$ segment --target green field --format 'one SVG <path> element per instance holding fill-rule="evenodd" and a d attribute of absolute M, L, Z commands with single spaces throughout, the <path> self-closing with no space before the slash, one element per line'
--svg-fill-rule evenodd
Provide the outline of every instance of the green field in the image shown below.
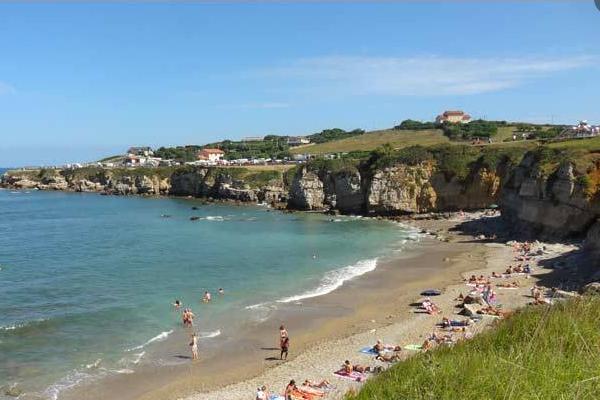
<path fill-rule="evenodd" d="M 600 297 L 585 297 L 550 307 L 546 306 L 530 307 L 499 323 L 496 328 L 469 341 L 421 354 L 399 363 L 377 377 L 367 382 L 359 393 L 348 395 L 347 400 L 453 400 L 457 399 L 472 400 L 588 399 L 598 399 L 600 395 Z"/>
<path fill-rule="evenodd" d="M 389 142 L 396 149 L 416 145 L 426 146 L 444 143 L 448 143 L 449 139 L 443 135 L 442 130 L 422 130 L 416 131 L 391 129 L 389 130 L 373 131 L 365 134 L 339 140 L 318 144 L 303 146 L 290 149 L 291 154 L 301 154 L 305 153 L 316 154 L 321 154 L 341 152 L 362 151 L 369 151 Z"/>

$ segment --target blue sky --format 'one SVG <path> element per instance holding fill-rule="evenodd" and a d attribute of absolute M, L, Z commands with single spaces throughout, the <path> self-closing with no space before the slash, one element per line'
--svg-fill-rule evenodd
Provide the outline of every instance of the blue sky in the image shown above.
<path fill-rule="evenodd" d="M 167 145 L 200 144 L 221 139 L 270 134 L 305 134 L 332 127 L 373 129 L 389 127 L 406 118 L 430 120 L 443 109 L 462 108 L 477 117 L 525 121 L 573 123 L 579 118 L 600 124 L 600 14 L 593 1 L 482 3 L 473 2 L 350 4 L 195 3 L 129 4 L 0 4 L 0 166 L 86 161 L 121 152 L 131 145 Z"/>

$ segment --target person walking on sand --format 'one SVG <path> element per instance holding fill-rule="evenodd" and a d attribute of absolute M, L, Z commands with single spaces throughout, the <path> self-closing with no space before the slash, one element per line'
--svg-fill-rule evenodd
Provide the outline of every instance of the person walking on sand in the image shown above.
<path fill-rule="evenodd" d="M 192 333 L 191 337 L 191 341 L 189 344 L 190 348 L 191 346 L 192 360 L 194 360 L 198 359 L 198 352 L 197 337 L 195 333 Z"/>
<path fill-rule="evenodd" d="M 288 353 L 289 349 L 289 337 L 286 336 L 281 342 L 281 348 L 280 359 L 283 360 L 285 354 L 285 360 L 287 360 Z"/>

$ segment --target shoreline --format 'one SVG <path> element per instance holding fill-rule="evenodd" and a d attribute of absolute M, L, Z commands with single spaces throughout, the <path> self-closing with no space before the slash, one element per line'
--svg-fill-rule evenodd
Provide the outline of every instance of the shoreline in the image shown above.
<path fill-rule="evenodd" d="M 342 286 L 327 294 L 304 299 L 299 302 L 277 303 L 278 308 L 268 320 L 257 326 L 244 326 L 244 339 L 237 342 L 221 337 L 214 339 L 224 350 L 217 352 L 208 345 L 208 350 L 200 341 L 200 362 L 172 367 L 147 368 L 132 374 L 112 377 L 61 393 L 61 399 L 94 399 L 108 397 L 122 399 L 176 399 L 201 390 L 214 390 L 242 379 L 249 379 L 282 363 L 272 359 L 279 351 L 265 350 L 278 346 L 276 335 L 279 324 L 284 321 L 293 337 L 289 360 L 322 341 L 358 333 L 366 329 L 376 329 L 398 319 L 397 307 L 402 307 L 415 288 L 426 284 L 431 271 L 445 275 L 444 270 L 448 267 L 442 260 L 449 256 L 455 257 L 460 253 L 452 248 L 450 244 L 438 242 L 428 236 L 413 245 L 409 242 L 405 249 L 389 258 L 381 259 L 375 270 L 345 282 Z M 380 290 L 382 285 L 387 289 L 388 304 L 385 316 L 373 322 L 372 313 L 382 297 Z M 401 286 L 403 293 L 398 300 L 397 285 L 398 278 L 407 281 Z M 174 333 L 172 342 L 180 342 L 186 339 L 183 335 Z M 365 294 L 359 302 L 354 299 L 357 290 Z M 188 348 L 171 349 L 187 355 Z"/>
<path fill-rule="evenodd" d="M 331 333 L 302 348 L 296 357 L 271 368 L 254 373 L 252 377 L 228 384 L 222 384 L 216 389 L 205 386 L 196 386 L 196 393 L 177 395 L 173 392 L 174 386 L 142 396 L 139 400 L 172 399 L 197 400 L 246 399 L 252 396 L 257 386 L 266 385 L 271 392 L 280 393 L 291 378 L 301 383 L 305 378 L 315 381 L 326 379 L 337 387 L 325 397 L 329 399 L 342 399 L 347 390 L 357 390 L 361 384 L 336 378 L 332 373 L 339 368 L 344 359 L 365 365 L 388 367 L 385 363 L 373 361 L 373 357 L 358 353 L 359 348 L 371 345 L 380 337 L 386 343 L 406 345 L 412 343 L 419 344 L 435 329 L 434 325 L 444 316 L 453 317 L 456 312 L 453 299 L 460 293 L 466 294 L 469 290 L 461 279 L 473 273 L 490 275 L 492 271 L 500 272 L 513 261 L 514 256 L 510 246 L 496 243 L 471 243 L 474 237 L 450 234 L 449 230 L 456 224 L 448 220 L 437 220 L 423 224 L 418 221 L 411 225 L 425 229 L 436 228 L 444 233 L 451 243 L 446 243 L 441 239 L 435 239 L 436 245 L 463 246 L 450 261 L 442 261 L 448 264 L 443 275 L 413 282 L 412 291 L 395 294 L 397 298 L 392 308 L 396 308 L 396 313 L 388 315 L 385 309 L 385 298 L 374 304 L 366 305 L 354 312 L 355 329 L 340 335 L 331 334 L 344 327 L 337 322 L 321 330 Z M 525 306 L 529 301 L 529 287 L 551 271 L 541 270 L 536 261 L 535 271 L 530 279 L 521 278 L 509 279 L 521 282 L 521 287 L 516 290 L 498 290 L 500 300 L 506 308 L 513 310 Z M 434 300 L 444 312 L 436 316 L 412 312 L 411 303 L 419 299 L 418 287 L 425 288 L 427 283 L 443 288 L 443 294 Z M 549 245 L 551 251 L 541 259 L 552 258 L 573 250 L 575 246 Z M 487 329 L 495 323 L 495 318 L 484 316 L 483 321 L 471 328 L 471 334 L 477 334 Z M 401 358 L 411 356 L 410 352 L 403 349 Z M 468 214 L 470 218 L 481 213 Z"/>

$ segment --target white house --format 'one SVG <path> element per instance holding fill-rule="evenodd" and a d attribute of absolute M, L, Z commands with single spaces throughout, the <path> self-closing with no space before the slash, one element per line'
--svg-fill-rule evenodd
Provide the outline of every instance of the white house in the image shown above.
<path fill-rule="evenodd" d="M 470 115 L 460 110 L 447 110 L 441 114 L 436 117 L 436 122 L 439 123 L 449 122 L 450 123 L 469 123 L 472 119 Z"/>
<path fill-rule="evenodd" d="M 287 138 L 287 144 L 290 146 L 296 146 L 308 144 L 311 142 L 309 138 L 300 136 L 291 136 Z"/>
<path fill-rule="evenodd" d="M 205 160 L 212 163 L 215 162 L 221 161 L 225 153 L 225 152 L 219 149 L 213 148 L 205 148 L 207 149 L 202 149 L 198 151 L 197 156 L 197 160 Z"/>

